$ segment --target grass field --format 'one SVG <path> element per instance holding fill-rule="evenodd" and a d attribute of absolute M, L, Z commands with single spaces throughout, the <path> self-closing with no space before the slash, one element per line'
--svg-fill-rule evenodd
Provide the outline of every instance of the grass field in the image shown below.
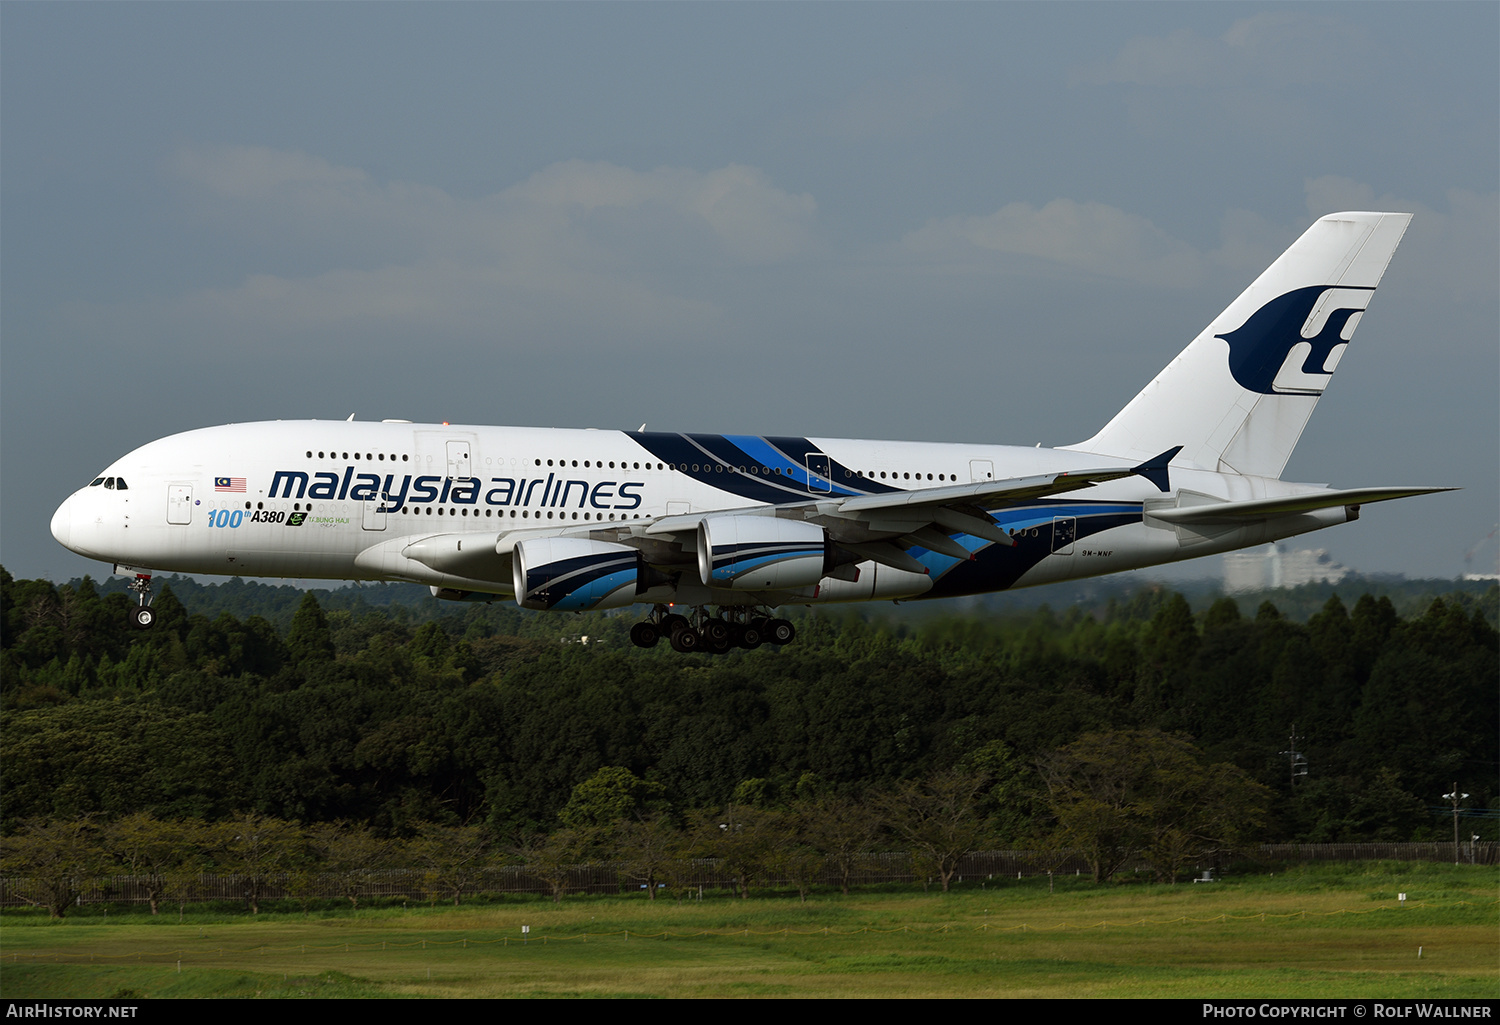
<path fill-rule="evenodd" d="M 805 904 L 786 896 L 648 902 L 641 896 L 567 898 L 560 904 L 520 897 L 475 906 L 261 913 L 197 907 L 152 918 L 141 909 L 84 909 L 58 924 L 31 910 L 0 914 L 0 996 L 17 998 L 198 997 L 651 997 L 903 997 L 1494 998 L 1500 994 L 1500 872 L 1493 868 L 1373 863 L 1310 867 L 1210 884 L 1102 886 L 1067 878 L 1049 893 L 1046 879 L 973 884 L 946 895 L 906 890 L 816 895 Z"/>

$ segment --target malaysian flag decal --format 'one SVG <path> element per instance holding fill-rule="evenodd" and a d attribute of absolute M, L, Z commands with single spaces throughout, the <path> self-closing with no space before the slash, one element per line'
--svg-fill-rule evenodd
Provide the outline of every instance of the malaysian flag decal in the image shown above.
<path fill-rule="evenodd" d="M 215 492 L 245 493 L 247 489 L 247 478 L 231 477 L 215 477 L 214 482 L 214 488 Z"/>

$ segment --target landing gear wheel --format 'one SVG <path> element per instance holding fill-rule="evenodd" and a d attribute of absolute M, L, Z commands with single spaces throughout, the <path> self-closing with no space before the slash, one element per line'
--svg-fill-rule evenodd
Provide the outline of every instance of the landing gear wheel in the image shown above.
<path fill-rule="evenodd" d="M 648 622 L 643 622 L 633 625 L 630 631 L 630 639 L 637 647 L 646 648 L 654 647 L 659 639 L 659 634 L 656 626 Z"/>
<path fill-rule="evenodd" d="M 763 641 L 762 632 L 754 625 L 747 625 L 740 630 L 738 641 L 739 647 L 749 650 L 753 650 L 759 647 Z"/>
<path fill-rule="evenodd" d="M 685 626 L 671 633 L 670 641 L 672 648 L 676 651 L 682 653 L 689 653 L 701 650 L 702 642 L 698 633 L 690 627 Z"/>
<path fill-rule="evenodd" d="M 689 622 L 686 617 L 676 614 L 668 614 L 662 617 L 658 625 L 658 629 L 661 634 L 669 638 L 679 630 L 689 627 Z"/>
<path fill-rule="evenodd" d="M 706 625 L 703 631 L 704 637 L 702 643 L 703 650 L 716 654 L 724 654 L 733 646 L 726 630 L 723 636 L 713 636 Z"/>
<path fill-rule="evenodd" d="M 134 577 L 127 585 L 128 590 L 137 593 L 139 605 L 130 614 L 131 623 L 138 629 L 149 629 L 154 623 L 156 616 L 150 605 L 152 599 L 151 588 L 152 578 L 150 573 L 137 572 Z"/>
<path fill-rule="evenodd" d="M 789 644 L 795 637 L 796 632 L 794 627 L 789 621 L 782 619 L 770 620 L 765 631 L 765 639 L 770 643 L 781 645 Z"/>
<path fill-rule="evenodd" d="M 728 642 L 731 634 L 731 625 L 723 619 L 708 619 L 701 628 L 704 639 L 715 645 Z"/>

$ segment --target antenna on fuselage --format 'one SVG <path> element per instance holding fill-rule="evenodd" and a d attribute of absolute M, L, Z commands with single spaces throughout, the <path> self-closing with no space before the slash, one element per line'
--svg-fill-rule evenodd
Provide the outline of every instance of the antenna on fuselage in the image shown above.
<path fill-rule="evenodd" d="M 643 422 L 638 429 L 637 433 L 645 433 L 646 424 L 647 423 Z"/>
<path fill-rule="evenodd" d="M 355 418 L 355 414 L 351 413 L 347 418 L 345 422 L 353 422 Z"/>

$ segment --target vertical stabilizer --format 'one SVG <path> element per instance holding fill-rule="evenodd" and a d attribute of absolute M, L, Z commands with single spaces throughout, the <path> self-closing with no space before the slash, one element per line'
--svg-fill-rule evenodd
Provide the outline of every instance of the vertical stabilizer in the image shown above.
<path fill-rule="evenodd" d="M 1094 437 L 1069 449 L 1144 460 L 1174 445 L 1184 446 L 1177 461 L 1220 472 L 1279 477 L 1408 225 L 1410 213 L 1344 212 L 1322 217 L 1229 306 Z"/>

